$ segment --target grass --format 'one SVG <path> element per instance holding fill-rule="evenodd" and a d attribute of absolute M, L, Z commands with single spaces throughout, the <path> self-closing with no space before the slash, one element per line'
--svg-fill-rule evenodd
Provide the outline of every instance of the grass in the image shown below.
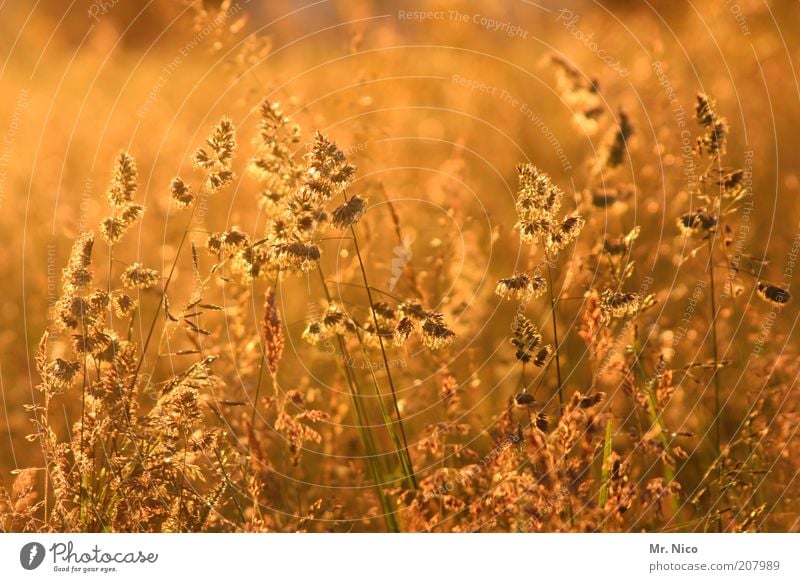
<path fill-rule="evenodd" d="M 91 183 L 91 203 L 75 217 L 72 197 L 53 222 L 53 264 L 25 264 L 26 287 L 34 297 L 24 303 L 29 335 L 42 339 L 13 378 L 31 393 L 8 392 L 9 433 L 30 435 L 14 441 L 0 492 L 0 528 L 4 531 L 435 531 L 439 532 L 672 531 L 796 531 L 796 360 L 789 327 L 794 311 L 779 240 L 761 250 L 763 226 L 746 206 L 767 169 L 744 165 L 742 129 L 730 95 L 721 90 L 720 103 L 681 81 L 695 77 L 668 69 L 678 100 L 694 103 L 688 147 L 661 84 L 634 75 L 624 82 L 576 54 L 519 54 L 512 41 L 494 42 L 497 53 L 536 71 L 543 85 L 495 77 L 494 65 L 455 61 L 453 56 L 384 58 L 358 49 L 362 36 L 347 37 L 348 69 L 314 70 L 314 83 L 295 76 L 295 67 L 309 65 L 278 50 L 267 68 L 261 61 L 263 35 L 242 43 L 235 26 L 212 33 L 237 82 L 229 94 L 200 53 L 188 56 L 147 112 L 148 143 L 129 138 L 125 119 L 108 120 L 109 138 L 81 126 L 76 138 L 96 145 L 99 171 L 70 158 L 62 189 L 74 193 Z M 456 62 L 464 71 L 532 106 L 565 153 L 559 157 L 545 131 L 509 102 L 451 81 Z M 191 82 L 192 66 L 212 80 L 187 101 L 179 123 L 165 109 Z M 392 72 L 424 65 L 427 77 L 386 85 L 387 61 Z M 134 78 L 127 110 L 148 97 L 152 82 Z M 39 191 L 52 191 L 47 169 L 29 168 Z M 181 37 L 173 31 L 175 45 L 157 45 L 156 54 L 180 54 Z M 35 219 L 27 235 L 38 244 L 47 239 Z M 372 49 L 386 42 L 377 28 L 364 37 Z M 37 146 L 20 133 L 21 152 Z M 748 234 L 748 249 L 737 249 L 737 236 Z M 746 127 L 756 145 L 765 132 Z M 471 112 L 456 125 L 452 111 Z M 199 25 L 214 14 L 195 12 Z M 17 182 L 29 169 L 12 168 Z"/>

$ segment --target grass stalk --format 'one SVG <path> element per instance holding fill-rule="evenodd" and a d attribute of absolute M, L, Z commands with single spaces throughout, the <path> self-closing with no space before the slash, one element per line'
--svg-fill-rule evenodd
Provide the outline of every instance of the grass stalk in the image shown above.
<path fill-rule="evenodd" d="M 557 300 L 555 293 L 553 282 L 552 269 L 549 253 L 545 250 L 545 261 L 547 265 L 548 285 L 548 297 L 551 308 L 551 313 L 554 341 L 554 356 L 556 365 L 557 387 L 559 402 L 560 415 L 564 415 L 564 401 L 562 380 L 560 362 L 560 347 L 558 334 L 557 315 Z M 544 247 L 544 240 L 542 242 Z"/>
<path fill-rule="evenodd" d="M 603 449 L 603 455 L 601 469 L 601 487 L 599 493 L 599 507 L 603 507 L 607 504 L 610 478 L 611 474 L 611 466 L 610 459 L 612 451 L 613 421 L 609 419 L 606 426 Z"/>
<path fill-rule="evenodd" d="M 133 375 L 131 382 L 131 388 L 135 385 L 146 355 L 148 347 L 153 335 L 164 301 L 167 292 L 176 268 L 178 260 L 186 241 L 197 206 L 197 201 L 192 206 L 191 211 L 179 244 L 169 272 L 161 292 L 160 297 L 147 334 L 146 339 L 143 345 L 141 354 Z"/>
<path fill-rule="evenodd" d="M 354 246 L 367 295 L 374 324 L 380 347 L 386 373 L 391 393 L 393 404 L 402 441 L 402 455 L 405 475 L 413 489 L 417 489 L 417 483 L 413 468 L 413 464 L 410 456 L 407 438 L 397 398 L 395 386 L 392 377 L 384 343 L 381 334 L 372 294 L 367 275 L 356 232 L 354 226 L 350 226 L 353 237 Z"/>
<path fill-rule="evenodd" d="M 717 330 L 717 311 L 715 285 L 715 279 L 713 265 L 713 237 L 710 236 L 708 240 L 709 278 L 711 313 L 712 348 L 713 362 L 712 380 L 714 384 L 715 418 L 714 422 L 715 432 L 715 446 L 717 455 L 721 455 L 721 419 L 720 386 L 718 368 L 719 364 Z"/>
<path fill-rule="evenodd" d="M 382 488 L 382 483 L 386 482 L 378 462 L 377 449 L 368 426 L 368 418 L 360 400 L 361 396 L 357 378 L 348 364 L 350 357 L 345 341 L 341 334 L 337 334 L 338 344 L 345 361 L 344 372 L 354 409 L 360 438 L 367 454 L 367 462 L 384 515 L 384 519 L 388 530 L 392 532 L 399 532 L 400 530 L 390 503 Z M 332 299 L 321 265 L 317 264 L 318 270 L 326 299 L 330 303 Z M 382 399 L 378 396 L 382 407 Z M 391 431 L 392 427 L 386 426 Z"/>
<path fill-rule="evenodd" d="M 665 454 L 669 451 L 671 444 L 668 432 L 658 411 L 656 395 L 650 384 L 650 380 L 642 363 L 641 356 L 641 348 L 636 338 L 635 347 L 635 363 L 634 374 L 642 384 L 647 400 L 648 405 L 647 410 L 651 429 L 657 426 L 658 438 L 664 450 Z M 673 482 L 675 478 L 675 472 L 672 466 L 667 462 L 663 460 L 662 465 L 663 476 L 664 480 L 667 485 Z M 673 496 L 671 499 L 671 508 L 676 515 L 680 508 L 677 499 Z"/>
<path fill-rule="evenodd" d="M 711 317 L 712 344 L 713 366 L 711 381 L 714 385 L 714 400 L 715 404 L 714 411 L 714 435 L 715 452 L 718 458 L 722 458 L 721 437 L 721 415 L 719 365 L 717 330 L 717 312 L 714 269 L 713 264 L 713 247 L 715 236 L 710 235 L 708 239 L 708 266 L 710 295 Z M 716 523 L 718 533 L 723 531 L 722 516 L 718 513 Z M 717 469 L 717 480 L 721 481 L 723 473 L 723 464 L 719 463 Z"/>

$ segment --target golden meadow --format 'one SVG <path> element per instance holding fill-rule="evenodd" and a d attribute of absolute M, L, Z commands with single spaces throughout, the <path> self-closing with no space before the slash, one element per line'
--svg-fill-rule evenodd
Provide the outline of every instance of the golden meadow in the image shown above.
<path fill-rule="evenodd" d="M 0 525 L 3 531 L 432 531 L 436 532 L 797 531 L 798 417 L 795 274 L 800 246 L 798 207 L 797 6 L 791 2 L 603 3 L 452 2 L 448 3 L 157 1 L 142 7 L 120 2 L 17 2 L 2 5 L 0 228 L 0 374 L 3 403 L 0 467 Z"/>

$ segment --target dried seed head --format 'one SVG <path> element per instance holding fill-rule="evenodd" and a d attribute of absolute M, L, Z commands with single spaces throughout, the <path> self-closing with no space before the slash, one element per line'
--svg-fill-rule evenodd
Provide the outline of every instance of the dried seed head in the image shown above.
<path fill-rule="evenodd" d="M 115 208 L 121 208 L 132 201 L 137 188 L 137 168 L 134 160 L 130 155 L 125 152 L 121 152 L 117 158 L 115 169 L 107 194 L 108 200 L 111 206 Z"/>
<path fill-rule="evenodd" d="M 698 93 L 696 101 L 695 116 L 700 125 L 706 128 L 712 128 L 717 118 L 715 110 L 715 104 L 714 100 L 704 93 Z"/>
<path fill-rule="evenodd" d="M 388 303 L 383 301 L 373 303 L 373 309 L 377 317 L 385 322 L 390 323 L 394 323 L 396 319 L 397 315 L 395 310 Z"/>
<path fill-rule="evenodd" d="M 179 177 L 174 177 L 170 185 L 170 191 L 173 202 L 181 209 L 188 208 L 194 202 L 195 198 L 194 194 L 191 192 L 191 188 Z"/>
<path fill-rule="evenodd" d="M 72 336 L 73 348 L 78 354 L 89 353 L 97 357 L 105 353 L 108 349 L 112 347 L 114 339 L 111 335 L 101 331 L 93 331 L 86 334 L 76 334 Z"/>
<path fill-rule="evenodd" d="M 447 327 L 444 321 L 444 316 L 440 313 L 433 312 L 428 315 L 423 322 L 421 328 L 421 335 L 422 343 L 427 347 L 431 349 L 437 349 L 448 346 L 455 339 L 455 333 Z"/>
<path fill-rule="evenodd" d="M 223 118 L 214 128 L 206 141 L 209 151 L 201 147 L 195 153 L 193 158 L 195 165 L 201 168 L 211 170 L 211 169 L 228 168 L 235 152 L 236 146 L 235 133 L 235 129 L 231 120 L 227 118 Z"/>
<path fill-rule="evenodd" d="M 136 309 L 137 303 L 133 298 L 125 294 L 121 294 L 113 298 L 113 305 L 116 316 L 122 318 L 129 317 L 134 311 Z"/>
<path fill-rule="evenodd" d="M 570 216 L 562 220 L 557 217 L 564 194 L 552 181 L 548 175 L 530 164 L 523 164 L 518 167 L 520 181 L 516 205 L 519 220 L 516 226 L 523 241 L 531 243 L 543 240 L 549 252 L 559 250 L 577 238 L 584 224 L 584 220 L 578 216 Z"/>
<path fill-rule="evenodd" d="M 708 213 L 704 207 L 697 210 L 684 214 L 677 219 L 677 224 L 679 229 L 683 235 L 688 237 L 701 232 L 707 233 L 714 232 L 718 223 L 717 218 Z"/>
<path fill-rule="evenodd" d="M 89 307 L 87 302 L 83 297 L 67 294 L 59 299 L 55 306 L 56 320 L 62 328 L 69 329 L 77 329 L 85 326 L 89 316 Z"/>
<path fill-rule="evenodd" d="M 609 290 L 604 290 L 601 296 L 600 306 L 601 312 L 601 321 L 607 323 L 614 317 L 618 318 L 635 315 L 639 312 L 641 304 L 641 297 L 638 293 L 622 292 L 616 292 Z"/>
<path fill-rule="evenodd" d="M 603 165 L 607 168 L 612 169 L 617 167 L 623 163 L 627 147 L 627 143 L 634 131 L 629 117 L 625 111 L 621 109 L 619 111 L 619 124 L 611 137 L 604 156 Z"/>
<path fill-rule="evenodd" d="M 532 361 L 533 365 L 540 368 L 545 366 L 552 356 L 554 352 L 553 346 L 548 344 L 542 347 L 537 351 L 535 356 Z"/>
<path fill-rule="evenodd" d="M 429 314 L 421 304 L 415 301 L 407 301 L 402 303 L 398 306 L 398 310 L 401 316 L 411 319 L 412 321 L 419 322 L 426 318 Z"/>
<path fill-rule="evenodd" d="M 306 158 L 307 166 L 303 187 L 303 195 L 319 204 L 323 204 L 338 194 L 344 192 L 351 182 L 355 174 L 355 167 L 347 163 L 346 155 L 331 141 L 317 131 Z"/>
<path fill-rule="evenodd" d="M 317 345 L 327 337 L 323 324 L 319 321 L 311 321 L 302 334 L 303 339 L 312 345 Z"/>
<path fill-rule="evenodd" d="M 549 234 L 552 228 L 552 221 L 549 219 L 539 218 L 541 219 L 522 221 L 518 222 L 515 226 L 520 232 L 520 237 L 523 242 L 531 243 L 536 242 Z"/>
<path fill-rule="evenodd" d="M 553 184 L 549 176 L 531 164 L 523 164 L 518 167 L 519 179 L 519 187 L 517 197 L 517 210 L 521 223 L 544 219 L 552 219 L 560 208 L 563 197 L 563 192 Z"/>
<path fill-rule="evenodd" d="M 705 150 L 712 157 L 724 153 L 728 130 L 727 122 L 724 118 L 718 115 L 715 109 L 715 102 L 708 96 L 700 92 L 697 97 L 696 110 L 696 119 L 701 126 L 706 129 L 706 133 L 697 139 L 697 150 L 701 153 Z"/>
<path fill-rule="evenodd" d="M 282 243 L 271 246 L 269 251 L 268 260 L 277 268 L 284 270 L 299 271 L 304 272 L 315 268 L 321 257 L 320 249 L 316 245 L 297 242 L 295 243 Z"/>
<path fill-rule="evenodd" d="M 626 185 L 620 185 L 614 188 L 598 188 L 591 191 L 590 198 L 591 204 L 598 208 L 609 208 L 618 204 L 623 204 L 634 195 L 634 189 L 632 185 Z"/>
<path fill-rule="evenodd" d="M 284 199 L 284 195 L 280 192 L 275 190 L 265 190 L 260 193 L 259 204 L 266 209 L 273 210 L 277 208 Z"/>
<path fill-rule="evenodd" d="M 260 107 L 261 120 L 260 121 L 261 137 L 263 142 L 268 143 L 274 138 L 274 134 L 276 130 L 286 125 L 291 121 L 290 117 L 284 114 L 282 104 L 277 101 L 271 101 L 265 98 Z"/>
<path fill-rule="evenodd" d="M 765 282 L 758 282 L 756 289 L 758 294 L 763 300 L 776 305 L 785 305 L 790 301 L 791 295 L 787 289 Z"/>
<path fill-rule="evenodd" d="M 381 342 L 394 342 L 394 326 L 383 322 L 379 319 L 377 327 L 372 318 L 370 319 L 360 327 L 364 332 L 363 338 L 366 344 L 375 347 L 379 346 Z"/>
<path fill-rule="evenodd" d="M 328 334 L 343 334 L 354 330 L 354 325 L 349 316 L 339 309 L 335 303 L 330 303 L 322 319 L 322 324 Z"/>
<path fill-rule="evenodd" d="M 54 389 L 55 393 L 59 393 L 69 388 L 72 384 L 76 376 L 80 369 L 80 363 L 76 361 L 72 362 L 64 360 L 60 358 L 57 358 L 48 364 L 46 370 L 50 386 Z"/>
<path fill-rule="evenodd" d="M 735 192 L 743 185 L 745 174 L 744 170 L 739 169 L 725 174 L 720 177 L 719 183 L 727 195 Z"/>
<path fill-rule="evenodd" d="M 527 362 L 530 358 L 530 353 L 538 347 L 541 343 L 542 337 L 537 327 L 526 317 L 518 311 L 512 326 L 513 336 L 510 341 L 514 347 L 518 350 L 518 358 Z M 521 352 L 528 355 L 527 359 L 520 358 L 519 353 Z"/>
<path fill-rule="evenodd" d="M 277 373 L 278 364 L 282 356 L 284 348 L 285 342 L 280 314 L 276 301 L 275 290 L 271 288 L 266 292 L 264 323 L 264 330 L 266 361 L 268 369 L 273 376 Z"/>
<path fill-rule="evenodd" d="M 130 227 L 142 218 L 144 211 L 144 206 L 132 203 L 124 206 L 120 214 L 120 218 L 126 227 Z"/>
<path fill-rule="evenodd" d="M 585 409 L 590 408 L 597 405 L 602 402 L 605 398 L 606 394 L 603 392 L 599 392 L 592 395 L 583 395 L 579 403 L 580 407 Z"/>
<path fill-rule="evenodd" d="M 530 276 L 525 273 L 517 273 L 508 278 L 501 279 L 495 289 L 496 294 L 506 299 L 512 299 L 524 301 L 542 296 L 547 288 L 545 279 L 539 275 Z"/>
<path fill-rule="evenodd" d="M 104 346 L 93 354 L 98 361 L 105 362 L 114 362 L 123 351 L 128 343 L 121 340 L 114 333 L 107 335 L 107 340 Z"/>
<path fill-rule="evenodd" d="M 108 308 L 111 300 L 110 295 L 105 290 L 95 290 L 92 294 L 87 297 L 87 302 L 90 315 L 94 318 L 104 315 L 105 310 Z"/>
<path fill-rule="evenodd" d="M 71 294 L 72 291 L 86 287 L 92 282 L 92 273 L 88 268 L 91 264 L 91 257 L 94 239 L 94 234 L 89 231 L 81 233 L 73 244 L 69 261 L 63 272 L 63 286 L 65 293 Z"/>
<path fill-rule="evenodd" d="M 129 203 L 124 206 L 121 212 L 118 216 L 105 218 L 100 224 L 99 228 L 101 235 L 107 244 L 112 245 L 116 244 L 130 227 L 136 223 L 142 216 L 145 208 L 141 205 Z"/>
<path fill-rule="evenodd" d="M 125 287 L 132 288 L 146 289 L 151 287 L 156 284 L 159 278 L 158 271 L 143 267 L 140 263 L 135 263 L 130 266 L 122 273 L 121 278 L 122 282 Z"/>
<path fill-rule="evenodd" d="M 522 407 L 527 407 L 532 406 L 536 403 L 533 395 L 527 392 L 523 392 L 515 396 L 515 405 Z"/>
<path fill-rule="evenodd" d="M 342 230 L 356 223 L 366 211 L 366 200 L 356 195 L 355 195 L 344 204 L 335 209 L 332 214 L 332 225 L 336 228 Z"/>
<path fill-rule="evenodd" d="M 212 233 L 206 241 L 206 246 L 208 250 L 217 254 L 228 253 L 235 253 L 250 247 L 250 241 L 249 237 L 246 233 L 239 231 L 237 227 L 233 227 L 231 230 L 219 233 Z"/>
<path fill-rule="evenodd" d="M 232 183 L 236 176 L 234 172 L 227 169 L 215 171 L 209 174 L 206 182 L 207 188 L 212 192 L 216 192 L 231 183 Z"/>
<path fill-rule="evenodd" d="M 613 256 L 622 256 L 627 254 L 630 250 L 634 241 L 638 238 L 641 229 L 638 225 L 623 237 L 614 239 L 605 238 L 602 249 L 604 253 Z"/>
<path fill-rule="evenodd" d="M 121 220 L 113 217 L 106 217 L 100 224 L 99 228 L 101 235 L 108 245 L 112 245 L 118 242 L 126 231 L 126 227 Z"/>
<path fill-rule="evenodd" d="M 403 345 L 414 331 L 415 331 L 416 327 L 415 321 L 408 317 L 403 317 L 399 322 L 395 330 L 394 337 L 394 343 L 397 345 Z"/>
<path fill-rule="evenodd" d="M 578 216 L 569 216 L 563 220 L 561 224 L 550 232 L 547 237 L 547 247 L 549 252 L 557 252 L 564 248 L 578 237 L 585 224 L 584 218 Z"/>
<path fill-rule="evenodd" d="M 518 312 L 512 325 L 513 335 L 510 342 L 516 349 L 515 355 L 518 360 L 524 363 L 532 362 L 536 367 L 543 367 L 554 351 L 551 345 L 546 345 L 542 346 L 542 337 L 537 327 L 527 318 L 522 314 Z"/>

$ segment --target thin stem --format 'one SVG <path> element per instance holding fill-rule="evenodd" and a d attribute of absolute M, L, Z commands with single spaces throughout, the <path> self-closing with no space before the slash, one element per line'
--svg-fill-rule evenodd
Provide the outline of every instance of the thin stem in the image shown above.
<path fill-rule="evenodd" d="M 192 207 L 190 215 L 185 228 L 174 259 L 160 295 L 160 299 L 153 316 L 145 342 L 136 368 L 131 381 L 131 388 L 134 386 L 144 361 L 146 353 L 159 317 L 169 285 L 176 269 L 177 263 L 189 232 L 189 227 L 194 217 L 197 204 L 196 202 Z"/>
<path fill-rule="evenodd" d="M 715 445 L 717 454 L 721 454 L 720 405 L 720 393 L 718 369 L 719 361 L 718 352 L 717 329 L 717 313 L 715 287 L 715 278 L 713 268 L 708 268 L 709 276 L 711 311 L 712 345 L 713 360 L 714 368 L 712 372 L 712 379 L 714 383 L 715 413 Z M 713 238 L 708 238 L 709 244 L 708 250 L 709 254 L 709 265 L 713 265 Z"/>
<path fill-rule="evenodd" d="M 608 494 L 611 472 L 611 464 L 610 459 L 613 449 L 612 445 L 613 431 L 613 420 L 609 419 L 606 424 L 601 467 L 601 477 L 600 481 L 601 485 L 599 493 L 598 505 L 601 508 L 605 507 L 608 499 Z"/>
<path fill-rule="evenodd" d="M 671 444 L 667 429 L 658 410 L 658 402 L 649 377 L 642 361 L 642 353 L 643 349 L 639 342 L 638 333 L 634 342 L 635 356 L 635 368 L 633 369 L 634 375 L 641 381 L 647 400 L 647 411 L 651 429 L 657 427 L 658 431 L 658 437 L 666 455 L 670 449 Z M 673 468 L 665 458 L 662 463 L 663 469 L 664 480 L 666 484 L 672 483 L 675 479 L 675 473 Z M 677 499 L 673 496 L 671 499 L 671 506 L 674 514 L 677 515 L 680 509 Z"/>
<path fill-rule="evenodd" d="M 187 450 L 188 445 L 186 432 L 184 430 L 184 441 L 183 460 L 181 472 L 180 486 L 178 510 L 177 525 L 177 529 L 178 533 L 181 533 L 181 523 L 183 507 L 183 500 L 185 484 L 185 476 L 187 460 Z"/>
<path fill-rule="evenodd" d="M 260 393 L 263 375 L 263 369 L 265 362 L 264 350 L 262 348 L 259 366 L 258 376 L 251 415 L 250 424 L 250 430 L 251 434 L 255 435 L 255 420 Z M 247 481 L 250 468 L 250 464 L 252 455 L 252 445 L 249 441 L 249 434 L 248 437 L 248 445 L 247 456 L 244 468 L 244 474 L 245 482 Z M 255 515 L 257 502 L 255 491 L 251 490 L 253 494 L 252 499 L 253 510 Z"/>
<path fill-rule="evenodd" d="M 367 464 L 371 472 L 380 504 L 384 513 L 384 518 L 388 530 L 395 533 L 400 531 L 392 508 L 388 499 L 382 489 L 381 484 L 385 482 L 381 475 L 380 467 L 377 462 L 376 449 L 372 435 L 368 428 L 368 418 L 360 400 L 360 392 L 357 380 L 349 365 L 350 357 L 346 344 L 341 334 L 336 334 L 341 353 L 345 360 L 344 371 L 357 419 L 358 429 L 360 437 L 367 453 Z M 328 304 L 333 300 L 328 287 L 321 265 L 317 262 L 317 268 Z M 383 409 L 382 399 L 380 403 Z M 391 430 L 391 426 L 386 428 Z"/>
<path fill-rule="evenodd" d="M 380 329 L 372 295 L 371 288 L 369 284 L 363 259 L 361 254 L 357 236 L 355 231 L 355 227 L 351 225 L 351 231 L 353 235 L 353 240 L 369 303 L 380 347 L 385 369 L 391 392 L 393 403 L 402 440 L 403 447 L 403 451 L 407 465 L 406 470 L 407 476 L 413 488 L 417 490 L 417 482 L 414 473 L 406 435 L 398 402 L 394 383 L 391 375 L 389 363 Z"/>
<path fill-rule="evenodd" d="M 45 473 L 44 496 L 44 515 L 45 531 L 48 531 L 49 518 L 48 509 L 50 478 L 50 456 L 47 448 L 45 448 Z M 45 409 L 43 417 L 44 419 L 44 426 L 49 427 L 49 416 L 50 394 L 49 385 L 45 391 Z M 40 426 L 39 431 L 41 435 L 42 428 Z"/>
<path fill-rule="evenodd" d="M 548 295 L 551 307 L 551 313 L 554 341 L 554 350 L 556 366 L 557 382 L 557 389 L 559 400 L 560 414 L 563 415 L 564 411 L 564 402 L 562 386 L 562 379 L 560 365 L 560 348 L 558 334 L 556 305 L 557 301 L 554 291 L 551 262 L 550 263 L 549 253 L 545 249 L 545 254 L 547 266 L 548 284 Z"/>
<path fill-rule="evenodd" d="M 709 268 L 708 266 L 710 290 L 712 342 L 713 363 L 712 378 L 714 385 L 715 417 L 714 421 L 715 433 L 715 447 L 717 456 L 720 460 L 722 455 L 721 442 L 721 414 L 720 395 L 719 366 L 717 330 L 717 312 L 715 286 L 715 279 L 713 265 L 713 242 L 715 237 L 708 237 Z M 719 533 L 723 531 L 721 512 L 717 517 L 717 529 Z M 718 480 L 721 481 L 723 472 L 722 462 L 718 465 L 717 476 Z"/>
<path fill-rule="evenodd" d="M 370 290 L 381 294 L 391 298 L 401 303 L 403 302 L 403 299 L 391 293 L 382 290 L 375 287 L 370 287 Z M 340 281 L 332 281 L 339 285 L 343 285 L 357 287 L 362 289 L 365 288 L 363 285 L 352 283 Z"/>
<path fill-rule="evenodd" d="M 225 469 L 225 464 L 217 447 L 213 450 L 220 466 L 220 471 L 228 489 L 235 490 Z M 242 525 L 246 520 L 243 510 L 236 495 L 232 495 L 232 498 L 236 506 L 239 513 Z M 209 513 L 211 508 L 209 506 Z"/>
<path fill-rule="evenodd" d="M 86 328 L 84 320 L 82 323 L 82 328 L 83 334 L 82 338 L 83 360 L 83 371 L 81 401 L 81 418 L 80 441 L 80 454 L 82 458 L 85 454 L 85 412 L 86 396 L 88 373 L 87 368 L 88 362 Z M 84 486 L 84 477 L 79 464 L 80 481 L 79 494 L 79 519 L 83 524 Z"/>

